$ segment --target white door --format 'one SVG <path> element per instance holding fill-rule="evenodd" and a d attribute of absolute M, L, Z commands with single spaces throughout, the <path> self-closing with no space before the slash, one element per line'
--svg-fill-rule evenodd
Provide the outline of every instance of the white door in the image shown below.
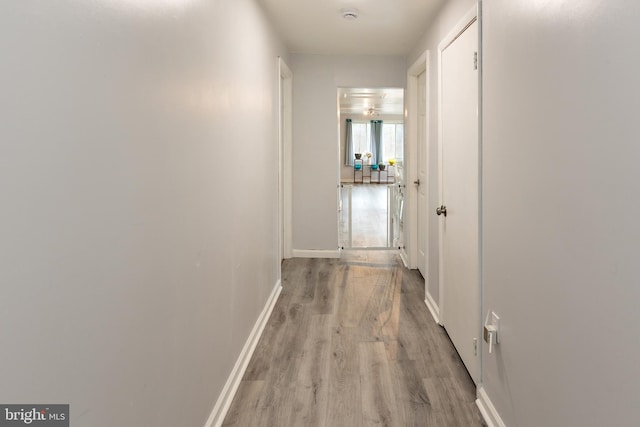
<path fill-rule="evenodd" d="M 427 200 L 427 141 L 426 134 L 427 130 L 426 103 L 426 71 L 423 71 L 418 77 L 417 93 L 418 105 L 418 113 L 417 120 L 418 130 L 417 153 L 418 157 L 417 166 L 418 171 L 417 192 L 417 244 L 418 253 L 417 266 L 423 277 L 427 278 L 427 230 L 428 226 L 427 207 L 428 207 Z"/>
<path fill-rule="evenodd" d="M 479 291 L 479 212 L 478 187 L 479 179 L 478 150 L 478 73 L 477 69 L 478 25 L 475 21 L 449 45 L 441 52 L 442 128 L 441 151 L 442 159 L 441 202 L 446 208 L 446 214 L 441 215 L 442 235 L 442 256 L 443 324 L 474 381 L 478 381 L 479 366 L 478 349 L 480 336 Z"/>

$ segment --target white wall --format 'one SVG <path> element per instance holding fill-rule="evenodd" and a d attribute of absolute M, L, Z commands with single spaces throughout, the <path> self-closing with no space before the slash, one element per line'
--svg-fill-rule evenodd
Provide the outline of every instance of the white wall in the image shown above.
<path fill-rule="evenodd" d="M 0 115 L 0 343 L 0 403 L 71 403 L 71 425 L 102 426 L 203 426 L 254 324 L 278 278 L 277 219 L 277 58 L 284 51 L 254 1 L 168 0 L 164 1 L 88 0 L 9 0 L 0 2 Z"/>
<path fill-rule="evenodd" d="M 557 2 L 522 0 L 494 0 L 484 2 L 484 189 L 483 306 L 501 315 L 501 342 L 493 355 L 483 354 L 484 387 L 507 426 L 640 426 L 640 341 L 638 337 L 640 291 L 638 270 L 640 153 L 638 115 L 640 57 L 638 51 L 640 3 L 627 1 L 571 0 Z"/>
<path fill-rule="evenodd" d="M 439 155 L 438 148 L 438 130 L 439 126 L 438 101 L 438 45 L 448 34 L 462 17 L 477 3 L 473 0 L 450 0 L 445 3 L 432 23 L 428 24 L 428 30 L 422 38 L 416 45 L 408 57 L 407 68 L 414 64 L 425 51 L 429 50 L 428 86 L 430 90 L 428 94 L 428 124 L 427 135 L 428 153 L 429 197 L 427 210 L 429 234 L 429 255 L 426 280 L 429 292 L 435 302 L 439 300 L 439 223 L 438 218 L 435 214 L 436 207 L 441 205 L 439 197 L 440 179 L 438 164 Z"/>
<path fill-rule="evenodd" d="M 339 167 L 339 128 L 337 94 L 337 87 L 405 87 L 406 77 L 405 57 L 399 56 L 340 56 L 293 54 L 290 59 L 293 76 L 293 250 L 338 250 L 337 215 L 337 187 L 340 178 Z"/>

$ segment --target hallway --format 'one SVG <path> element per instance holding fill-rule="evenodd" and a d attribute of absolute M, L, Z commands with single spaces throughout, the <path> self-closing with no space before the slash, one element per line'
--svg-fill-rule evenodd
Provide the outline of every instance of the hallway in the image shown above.
<path fill-rule="evenodd" d="M 150 427 L 291 426 L 407 426 L 570 427 L 640 427 L 640 293 L 638 264 L 640 233 L 640 129 L 638 123 L 640 0 L 432 0 L 311 2 L 294 0 L 109 0 L 75 1 L 9 0 L 0 2 L 1 85 L 0 168 L 0 342 L 7 343 L 0 353 L 0 425 L 9 414 L 1 403 L 23 406 L 26 414 L 49 401 L 69 406 L 69 426 Z M 370 131 L 357 146 L 361 154 L 371 140 L 371 122 L 404 125 L 395 135 L 397 191 L 393 194 L 392 242 L 408 266 L 422 270 L 426 281 L 380 253 L 351 253 L 341 260 L 339 185 L 354 180 L 346 119 Z M 444 331 L 431 317 L 441 320 L 478 376 L 475 391 Z M 379 246 L 384 235 L 366 223 L 374 213 L 354 223 L 366 231 L 360 245 Z M 384 113 L 394 97 L 382 94 L 388 89 L 404 93 L 401 115 Z M 474 52 L 448 49 L 472 30 Z M 473 148 L 446 142 L 463 129 L 473 140 Z M 456 102 L 473 94 L 464 122 Z M 495 327 L 490 346 L 482 337 L 486 318 Z M 450 271 L 468 271 L 468 279 L 456 282 Z M 453 83 L 463 73 L 473 88 Z M 469 172 L 475 182 L 462 185 L 462 172 Z M 478 255 L 470 263 L 462 260 L 468 249 Z M 455 222 L 474 231 L 456 233 Z M 465 282 L 474 293 L 456 291 Z"/>
<path fill-rule="evenodd" d="M 342 259 L 289 259 L 283 263 L 283 290 L 246 372 L 223 425 L 228 426 L 420 426 L 485 426 L 475 403 L 475 388 L 444 330 L 434 323 L 424 303 L 423 280 L 417 271 L 405 269 L 393 253 L 357 251 L 344 253 Z"/>

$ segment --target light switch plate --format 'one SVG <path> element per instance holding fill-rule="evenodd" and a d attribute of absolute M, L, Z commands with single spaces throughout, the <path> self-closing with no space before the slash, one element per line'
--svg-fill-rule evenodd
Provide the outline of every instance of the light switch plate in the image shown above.
<path fill-rule="evenodd" d="M 490 325 L 494 326 L 496 333 L 495 331 L 496 343 L 500 342 L 499 341 L 500 333 L 500 318 L 495 312 L 491 312 L 491 320 Z"/>
<path fill-rule="evenodd" d="M 486 343 L 489 343 L 490 341 L 490 327 L 485 325 L 483 331 L 483 338 Z"/>

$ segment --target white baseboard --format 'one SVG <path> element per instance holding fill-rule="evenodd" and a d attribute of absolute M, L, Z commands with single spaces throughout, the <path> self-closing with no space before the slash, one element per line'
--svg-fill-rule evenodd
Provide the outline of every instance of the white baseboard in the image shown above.
<path fill-rule="evenodd" d="M 506 427 L 483 387 L 478 388 L 476 403 L 488 427 Z"/>
<path fill-rule="evenodd" d="M 336 249 L 337 250 L 302 250 L 294 249 L 292 252 L 292 256 L 295 258 L 340 258 L 340 251 Z"/>
<path fill-rule="evenodd" d="M 437 304 L 430 293 L 431 292 L 426 292 L 425 301 L 425 303 L 429 310 L 432 316 L 436 323 L 441 324 L 439 318 L 439 308 Z"/>
<path fill-rule="evenodd" d="M 399 254 L 405 268 L 410 268 L 408 262 L 408 254 L 407 254 L 405 249 L 404 248 L 400 250 L 399 249 Z"/>
<path fill-rule="evenodd" d="M 221 393 L 204 427 L 220 427 L 222 424 L 239 386 L 251 358 L 271 314 L 282 289 L 280 280 L 278 280 L 251 332 Z"/>

